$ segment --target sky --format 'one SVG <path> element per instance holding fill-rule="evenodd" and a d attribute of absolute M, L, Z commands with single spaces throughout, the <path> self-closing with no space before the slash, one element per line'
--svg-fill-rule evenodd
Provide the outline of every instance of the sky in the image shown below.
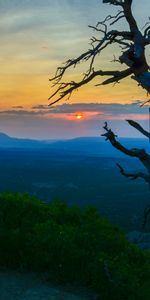
<path fill-rule="evenodd" d="M 97 22 L 104 19 L 110 12 L 113 16 L 118 10 L 118 8 L 102 3 L 102 0 L 17 0 L 0 0 L 0 34 L 1 38 L 0 49 L 0 131 L 9 134 L 10 136 L 25 137 L 40 139 L 54 139 L 71 138 L 79 136 L 99 136 L 103 131 L 103 124 L 106 120 L 115 132 L 121 136 L 129 136 L 133 137 L 142 136 L 133 129 L 129 128 L 125 119 L 132 119 L 137 120 L 146 128 L 148 128 L 148 107 L 140 107 L 140 102 L 148 99 L 145 91 L 129 78 L 114 86 L 113 85 L 96 87 L 95 84 L 100 82 L 95 81 L 83 87 L 73 94 L 69 100 L 62 100 L 57 105 L 50 107 L 48 99 L 53 90 L 50 84 L 49 79 L 55 74 L 56 68 L 68 59 L 77 56 L 89 48 L 89 41 L 94 32 L 87 25 L 96 25 Z M 101 54 L 96 62 L 99 69 L 108 70 L 117 69 L 121 66 L 113 63 L 114 54 L 119 54 L 121 50 L 112 45 Z M 133 8 L 133 12 L 138 22 L 140 28 L 142 28 L 148 20 L 149 15 L 147 13 L 150 7 L 149 0 L 134 0 Z M 66 75 L 65 80 L 79 80 L 81 74 L 87 70 L 87 64 L 71 69 Z M 120 21 L 119 26 L 122 29 L 127 28 L 125 22 Z M 147 59 L 150 60 L 150 48 L 147 51 Z"/>

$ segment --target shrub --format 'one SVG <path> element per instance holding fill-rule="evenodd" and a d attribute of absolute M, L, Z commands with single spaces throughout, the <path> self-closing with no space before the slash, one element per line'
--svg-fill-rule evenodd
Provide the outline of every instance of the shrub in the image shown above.
<path fill-rule="evenodd" d="M 59 201 L 55 201 L 49 204 L 43 203 L 37 199 L 26 194 L 13 193 L 5 193 L 0 195 L 0 264 L 12 268 L 21 268 L 34 271 L 48 271 L 50 279 L 60 283 L 64 282 L 81 284 L 90 288 L 102 296 L 102 299 L 143 300 L 149 299 L 150 289 L 150 254 L 141 251 L 133 245 L 126 241 L 123 233 L 117 227 L 112 225 L 105 219 L 101 217 L 96 209 L 91 207 L 82 210 L 77 206 L 68 207 L 64 202 Z"/>

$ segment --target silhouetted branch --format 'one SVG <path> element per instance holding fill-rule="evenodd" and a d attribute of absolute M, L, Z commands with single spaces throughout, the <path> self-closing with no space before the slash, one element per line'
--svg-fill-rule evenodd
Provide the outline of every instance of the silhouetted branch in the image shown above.
<path fill-rule="evenodd" d="M 103 3 L 107 3 L 118 6 L 123 6 L 124 2 L 121 0 L 103 0 Z"/>
<path fill-rule="evenodd" d="M 130 180 L 135 180 L 139 178 L 143 179 L 146 182 L 150 185 L 150 155 L 146 153 L 147 152 L 143 149 L 134 148 L 132 149 L 128 149 L 116 140 L 116 136 L 113 131 L 109 128 L 107 122 L 105 122 L 104 129 L 106 132 L 101 136 L 103 136 L 108 140 L 109 140 L 113 147 L 114 147 L 126 155 L 138 158 L 143 165 L 146 169 L 147 173 L 141 172 L 126 172 L 123 167 L 119 164 L 117 162 L 117 165 L 119 169 L 121 174 L 126 177 L 132 179 Z M 136 122 L 132 120 L 127 120 L 128 123 L 143 134 L 145 136 L 149 137 L 150 133 L 144 130 L 142 126 Z M 147 219 L 150 213 L 150 207 L 147 207 L 144 212 L 144 218 L 142 226 L 144 228 L 147 222 Z"/>
<path fill-rule="evenodd" d="M 142 126 L 138 123 L 132 120 L 126 120 L 129 124 L 140 132 L 145 136 L 149 138 L 150 138 L 150 133 L 148 131 L 144 130 Z"/>
<path fill-rule="evenodd" d="M 50 104 L 51 105 L 58 102 L 59 100 L 64 98 L 65 96 L 69 96 L 70 98 L 71 93 L 76 90 L 80 87 L 86 84 L 91 81 L 96 77 L 101 76 L 101 77 L 106 76 L 113 76 L 110 80 L 113 82 L 117 82 L 122 79 L 128 76 L 130 72 L 131 75 L 131 70 L 129 69 L 122 71 L 101 71 L 103 70 L 95 71 L 93 70 L 91 75 L 91 71 L 88 71 L 88 74 L 85 74 L 84 79 L 78 82 L 70 81 L 72 82 L 66 83 L 58 83 L 59 87 L 56 90 L 49 98 L 50 101 L 59 91 L 59 93 L 60 97 Z M 105 81 L 100 84 L 106 85 Z"/>
<path fill-rule="evenodd" d="M 107 122 L 105 122 L 105 126 L 102 128 L 104 128 L 106 132 L 103 134 L 101 135 L 103 136 L 107 139 L 105 140 L 109 140 L 113 147 L 114 147 L 123 153 L 129 156 L 138 158 L 140 161 L 144 166 L 147 170 L 148 174 L 149 174 L 150 174 L 150 155 L 146 153 L 145 149 L 141 149 L 135 148 L 129 149 L 125 147 L 119 142 L 116 140 L 116 136 L 110 128 L 108 128 L 108 126 Z"/>
<path fill-rule="evenodd" d="M 103 3 L 106 3 L 121 7 L 121 10 L 117 14 L 113 16 L 109 15 L 103 20 L 97 23 L 96 27 L 91 25 L 89 27 L 93 29 L 98 36 L 92 36 L 90 46 L 91 44 L 91 48 L 77 57 L 67 60 L 65 64 L 57 69 L 55 76 L 52 78 L 50 80 L 56 88 L 55 92 L 49 97 L 50 100 L 54 99 L 51 104 L 58 102 L 66 96 L 70 96 L 72 92 L 80 87 L 86 83 L 87 83 L 94 79 L 93 74 L 95 73 L 94 66 L 95 59 L 103 51 L 109 46 L 114 43 L 119 45 L 122 49 L 122 53 L 117 60 L 122 64 L 125 64 L 128 68 L 127 70 L 118 72 L 117 76 L 112 74 L 112 77 L 105 80 L 102 84 L 108 84 L 115 83 L 124 78 L 131 75 L 132 80 L 133 79 L 149 93 L 150 93 L 150 76 L 149 67 L 146 59 L 145 52 L 145 48 L 150 42 L 150 27 L 149 22 L 147 23 L 143 34 L 140 30 L 134 17 L 132 13 L 132 0 L 103 0 Z M 89 64 L 87 71 L 85 72 L 81 82 L 75 83 L 73 80 L 69 83 L 60 83 L 63 77 L 67 70 L 83 62 L 88 62 Z M 121 31 L 114 29 L 108 31 L 109 27 L 114 25 L 119 22 L 123 17 L 129 25 L 129 31 Z M 98 76 L 102 76 L 106 72 L 102 70 L 97 70 L 102 74 Z M 57 86 L 59 82 L 60 86 L 58 88 Z M 106 76 L 110 76 L 108 73 Z"/>
<path fill-rule="evenodd" d="M 100 84 L 97 84 L 96 86 L 109 84 L 110 83 L 118 83 L 118 82 L 126 77 L 128 77 L 131 73 L 132 75 L 132 70 L 129 68 L 125 70 L 120 72 L 118 71 L 115 72 L 117 73 L 114 73 L 113 77 L 108 79 L 104 81 Z"/>
<path fill-rule="evenodd" d="M 147 176 L 149 175 L 142 173 L 144 172 L 130 173 L 125 171 L 121 165 L 117 163 L 117 165 L 119 169 L 121 174 L 126 177 L 131 179 L 132 180 L 137 180 L 135 179 L 140 178 L 144 179 L 147 183 L 150 183 L 150 176 Z"/>

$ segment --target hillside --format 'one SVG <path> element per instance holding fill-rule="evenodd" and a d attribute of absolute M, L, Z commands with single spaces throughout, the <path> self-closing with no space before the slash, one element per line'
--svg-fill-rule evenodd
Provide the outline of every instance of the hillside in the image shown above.
<path fill-rule="evenodd" d="M 112 300 L 149 300 L 150 286 L 150 255 L 127 241 L 123 232 L 117 227 L 113 225 L 106 219 L 102 217 L 94 207 L 88 207 L 81 209 L 77 206 L 68 206 L 63 202 L 57 200 L 50 204 L 45 204 L 37 199 L 26 194 L 12 193 L 0 194 L 0 210 L 1 214 L 0 223 L 1 227 L 0 234 L 0 267 L 7 268 L 20 271 L 41 273 L 46 272 L 48 281 L 55 286 L 59 284 L 63 286 L 69 285 L 76 286 L 77 291 L 80 291 L 80 286 L 84 287 L 89 291 L 97 295 L 97 299 Z M 53 295 L 49 297 L 50 288 L 43 286 L 38 286 L 36 277 L 33 285 L 32 277 L 30 283 L 28 278 L 24 281 L 24 277 L 18 278 L 18 285 L 24 285 L 24 297 L 22 300 L 28 299 L 39 299 L 39 292 L 42 300 L 54 299 L 58 300 L 56 291 L 52 290 Z M 15 292 L 10 284 L 16 284 L 17 280 L 7 276 L 10 280 L 5 291 L 4 288 L 6 286 L 4 272 L 0 281 L 2 286 L 0 291 L 7 295 L 9 290 Z M 17 289 L 18 293 L 23 292 L 19 287 Z M 59 295 L 66 300 L 66 295 Z M 10 300 L 3 296 L 2 300 Z M 18 296 L 14 299 L 11 294 L 11 299 L 16 300 Z M 77 300 L 75 294 L 73 300 Z"/>
<path fill-rule="evenodd" d="M 72 139 L 64 140 L 43 140 L 25 139 L 21 138 L 11 137 L 6 134 L 1 132 L 0 135 L 0 148 L 15 148 L 22 149 L 26 148 L 33 149 L 50 149 L 61 153 L 81 155 L 79 154 L 90 155 L 105 157 L 113 156 L 114 157 L 125 157 L 125 155 L 114 149 L 110 143 L 105 141 L 105 139 L 101 137 L 81 137 Z M 127 138 L 118 138 L 126 147 L 130 148 L 134 148 L 138 147 L 145 148 L 148 152 L 150 149 L 149 140 L 145 139 L 133 138 L 135 139 Z"/>

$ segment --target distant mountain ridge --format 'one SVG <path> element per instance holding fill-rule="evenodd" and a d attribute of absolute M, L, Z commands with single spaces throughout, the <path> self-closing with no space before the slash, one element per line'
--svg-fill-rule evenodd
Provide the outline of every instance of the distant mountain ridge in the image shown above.
<path fill-rule="evenodd" d="M 113 156 L 117 157 L 120 156 L 122 157 L 126 155 L 121 153 L 114 148 L 112 146 L 109 142 L 106 142 L 104 138 L 100 137 L 79 137 L 71 139 L 65 140 L 41 140 L 28 139 L 12 137 L 0 131 L 0 149 L 6 148 L 31 149 L 48 149 L 54 152 L 61 153 L 65 153 L 74 155 L 78 155 L 83 154 L 81 155 L 100 156 Z M 130 138 L 117 138 L 128 148 L 144 148 L 148 151 L 150 151 L 150 144 L 148 139 Z"/>
<path fill-rule="evenodd" d="M 0 132 L 0 148 L 24 148 L 28 147 L 27 148 L 38 146 L 42 146 L 43 142 L 35 140 L 29 139 L 25 139 L 21 138 L 11 137 L 8 135 L 2 132 Z"/>
<path fill-rule="evenodd" d="M 12 138 L 8 135 L 2 132 L 0 132 L 0 140 L 4 140 L 3 139 L 5 140 L 10 139 Z"/>
<path fill-rule="evenodd" d="M 79 152 L 83 154 L 98 156 L 105 156 L 103 157 L 111 156 L 116 157 L 120 156 L 121 157 L 125 157 L 125 154 L 122 153 L 118 150 L 113 147 L 109 142 L 110 141 L 105 141 L 105 139 L 101 137 L 79 137 L 72 139 L 68 140 L 58 141 L 52 144 L 52 147 L 59 148 L 64 151 L 68 151 L 74 153 L 79 153 Z M 132 138 L 134 139 L 128 138 L 118 138 L 119 141 L 126 147 L 131 149 L 134 148 L 145 148 L 149 153 L 150 151 L 150 144 L 148 139 Z"/>

